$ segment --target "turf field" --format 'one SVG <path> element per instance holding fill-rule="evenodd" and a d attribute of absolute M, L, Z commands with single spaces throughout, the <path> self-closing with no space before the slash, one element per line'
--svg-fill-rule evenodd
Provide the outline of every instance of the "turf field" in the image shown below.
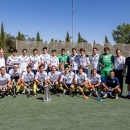
<path fill-rule="evenodd" d="M 16 99 L 11 96 L 12 97 L 5 97 L 4 99 L 0 99 L 0 130 L 85 130 L 83 129 L 92 130 L 129 130 L 130 128 L 130 100 L 121 98 L 118 99 L 118 100 L 106 98 L 103 102 L 96 101 L 98 100 L 94 97 L 87 100 L 83 99 L 82 95 L 71 97 L 66 95 L 60 94 L 60 98 L 55 95 L 51 95 L 52 101 L 48 102 L 42 102 L 41 98 L 44 96 L 40 94 L 36 95 L 38 96 L 28 99 L 27 99 L 25 95 L 21 95 L 16 97 Z M 127 95 L 126 85 L 124 85 L 124 90 L 123 95 Z"/>

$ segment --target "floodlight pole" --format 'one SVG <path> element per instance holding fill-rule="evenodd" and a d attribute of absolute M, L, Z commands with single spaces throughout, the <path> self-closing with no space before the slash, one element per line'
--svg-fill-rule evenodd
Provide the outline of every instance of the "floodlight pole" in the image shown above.
<path fill-rule="evenodd" d="M 72 0 L 72 47 L 74 47 L 74 41 L 73 43 L 74 33 L 74 0 Z"/>

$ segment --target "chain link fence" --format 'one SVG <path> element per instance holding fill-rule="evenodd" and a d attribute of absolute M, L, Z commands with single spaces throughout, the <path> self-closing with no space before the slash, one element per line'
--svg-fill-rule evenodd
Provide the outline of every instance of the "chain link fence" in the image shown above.
<path fill-rule="evenodd" d="M 116 49 L 121 49 L 122 53 L 122 55 L 126 57 L 130 56 L 130 45 L 128 44 L 123 44 L 119 43 L 115 44 L 106 43 L 102 44 L 95 43 L 93 44 L 85 42 L 86 43 L 73 43 L 73 44 L 70 42 L 51 42 L 49 43 L 45 42 L 29 41 L 18 41 L 17 39 L 16 44 L 16 48 L 18 51 L 19 56 L 22 52 L 22 49 L 27 49 L 28 51 L 28 55 L 32 55 L 33 50 L 34 48 L 38 49 L 38 54 L 42 54 L 42 49 L 43 47 L 47 47 L 48 49 L 48 53 L 52 54 L 51 53 L 51 52 L 53 49 L 57 50 L 57 54 L 60 54 L 61 53 L 61 49 L 63 48 L 67 49 L 65 50 L 71 54 L 71 50 L 73 47 L 77 49 L 77 51 L 78 53 L 80 48 L 84 48 L 86 52 L 86 54 L 91 55 L 92 53 L 93 46 L 94 47 L 98 48 L 99 52 L 99 54 L 102 54 L 104 51 L 104 47 L 108 47 L 110 48 L 110 52 L 114 55 L 115 55 Z"/>

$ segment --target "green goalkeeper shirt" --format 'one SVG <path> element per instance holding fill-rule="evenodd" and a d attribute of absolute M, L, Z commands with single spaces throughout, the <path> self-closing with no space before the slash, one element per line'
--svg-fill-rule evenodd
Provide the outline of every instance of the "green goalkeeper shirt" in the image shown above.
<path fill-rule="evenodd" d="M 65 62 L 69 64 L 69 56 L 65 54 L 66 55 L 60 55 L 58 56 L 60 65 L 62 63 L 66 65 L 64 65 L 65 67 L 69 65 L 65 64 Z"/>

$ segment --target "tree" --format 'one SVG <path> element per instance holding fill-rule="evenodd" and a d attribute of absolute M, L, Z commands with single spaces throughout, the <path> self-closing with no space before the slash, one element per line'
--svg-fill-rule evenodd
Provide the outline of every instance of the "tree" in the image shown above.
<path fill-rule="evenodd" d="M 96 44 L 95 39 L 93 43 L 94 44 Z"/>
<path fill-rule="evenodd" d="M 37 32 L 36 41 L 41 41 L 39 32 Z"/>
<path fill-rule="evenodd" d="M 130 24 L 127 24 L 123 23 L 122 25 L 118 25 L 116 30 L 113 30 L 112 35 L 115 42 L 118 43 L 130 44 Z"/>
<path fill-rule="evenodd" d="M 81 37 L 80 31 L 78 34 L 78 41 L 76 42 L 80 43 L 82 42 L 86 42 L 88 41 Z"/>
<path fill-rule="evenodd" d="M 42 38 L 40 41 L 43 42 Z"/>
<path fill-rule="evenodd" d="M 62 42 L 60 39 L 59 42 Z"/>
<path fill-rule="evenodd" d="M 67 30 L 66 39 L 65 37 L 65 42 L 70 42 L 70 37 L 68 32 Z"/>
<path fill-rule="evenodd" d="M 109 43 L 109 41 L 106 35 L 105 37 L 105 43 Z"/>
<path fill-rule="evenodd" d="M 20 41 L 21 41 L 21 35 L 20 30 L 18 33 L 17 40 Z"/>
<path fill-rule="evenodd" d="M 20 33 L 20 32 L 19 30 L 18 35 L 16 38 L 18 41 L 26 41 L 25 35 Z"/>
<path fill-rule="evenodd" d="M 1 30 L 0 39 L 0 47 L 5 48 L 5 35 L 4 28 L 4 24 L 2 22 L 1 26 Z"/>
<path fill-rule="evenodd" d="M 52 42 L 55 40 L 52 38 L 51 41 Z"/>

